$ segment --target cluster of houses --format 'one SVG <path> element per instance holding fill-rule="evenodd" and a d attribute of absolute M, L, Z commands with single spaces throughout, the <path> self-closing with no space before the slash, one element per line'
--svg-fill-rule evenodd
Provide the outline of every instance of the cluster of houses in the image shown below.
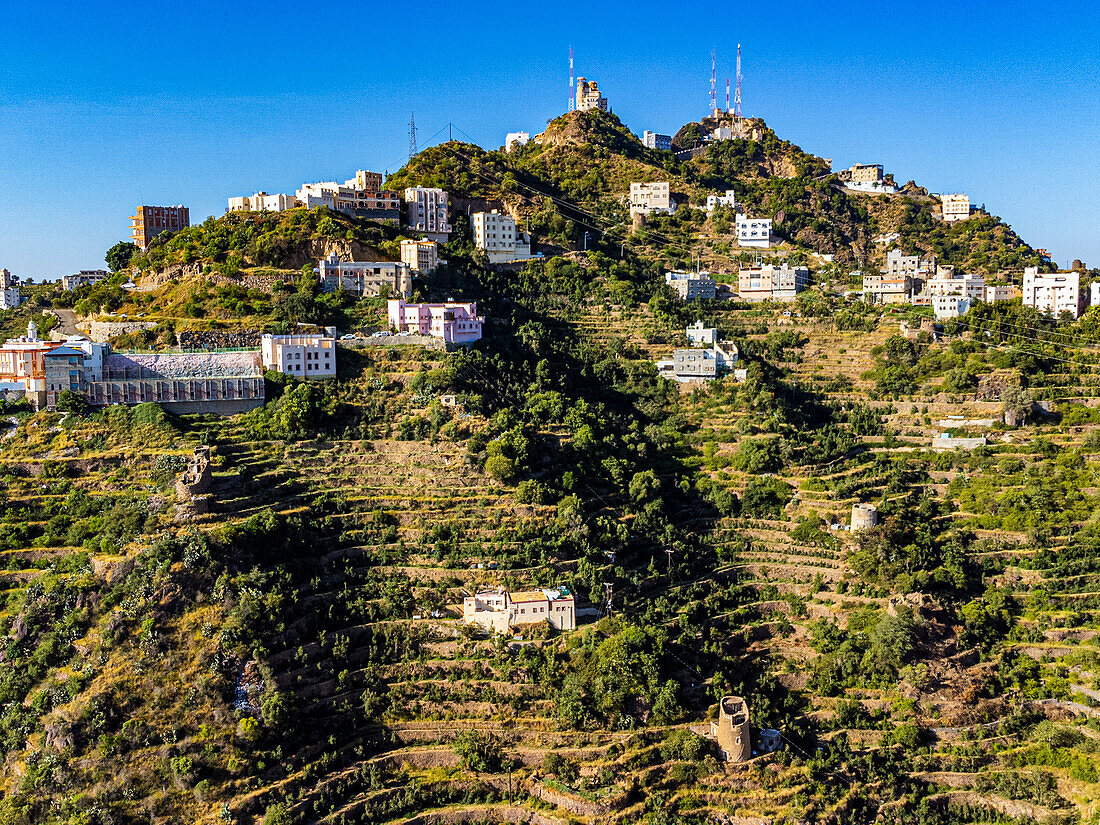
<path fill-rule="evenodd" d="M 987 284 L 981 275 L 956 272 L 953 266 L 938 264 L 936 256 L 907 255 L 895 248 L 887 253 L 884 267 L 877 274 L 853 273 L 853 277 L 862 278 L 862 297 L 867 303 L 880 304 L 906 303 L 921 306 L 931 306 L 938 320 L 965 315 L 976 301 L 993 302 L 1021 298 L 1024 305 L 1056 317 L 1067 311 L 1074 318 L 1080 317 L 1088 304 L 1088 297 L 1080 287 L 1080 273 L 1075 271 L 1040 274 L 1037 267 L 1024 268 L 1022 287 Z"/>
<path fill-rule="evenodd" d="M 684 330 L 690 346 L 675 349 L 671 359 L 658 360 L 656 364 L 659 375 L 683 384 L 694 384 L 714 380 L 733 371 L 736 378 L 744 379 L 735 368 L 739 357 L 739 352 L 735 344 L 718 340 L 717 329 L 704 327 L 702 321 L 698 321 Z"/>
<path fill-rule="evenodd" d="M 719 284 L 709 272 L 668 271 L 665 275 L 665 283 L 682 301 L 721 299 L 725 300 L 734 299 L 751 303 L 759 303 L 767 300 L 784 301 L 794 300 L 809 284 L 809 269 L 804 266 L 793 266 L 785 262 L 774 264 L 765 264 L 759 260 L 753 265 L 739 267 L 736 293 L 729 285 Z"/>

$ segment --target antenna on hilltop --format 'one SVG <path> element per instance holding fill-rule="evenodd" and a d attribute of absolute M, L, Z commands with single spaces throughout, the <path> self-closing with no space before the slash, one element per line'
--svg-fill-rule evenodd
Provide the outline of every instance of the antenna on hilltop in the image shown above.
<path fill-rule="evenodd" d="M 716 103 L 716 50 L 712 48 L 712 71 L 710 93 L 710 107 L 711 117 L 716 116 L 717 112 Z"/>
<path fill-rule="evenodd" d="M 736 85 L 734 103 L 734 117 L 739 137 L 742 136 L 743 123 L 742 106 L 742 83 L 741 60 L 741 47 L 739 43 L 737 49 L 736 72 Z"/>
<path fill-rule="evenodd" d="M 726 80 L 725 109 L 728 114 L 730 109 L 730 80 L 728 77 Z"/>
<path fill-rule="evenodd" d="M 411 160 L 411 157 L 418 153 L 417 134 L 417 128 L 415 124 L 415 113 L 412 111 L 409 124 L 409 156 Z"/>
<path fill-rule="evenodd" d="M 570 45 L 569 52 L 569 87 L 570 91 L 568 111 L 572 112 L 575 108 L 574 77 L 574 68 L 573 51 Z"/>

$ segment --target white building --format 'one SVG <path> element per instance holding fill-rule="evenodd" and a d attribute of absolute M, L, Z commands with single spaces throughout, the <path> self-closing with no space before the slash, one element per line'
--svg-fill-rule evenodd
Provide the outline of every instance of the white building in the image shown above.
<path fill-rule="evenodd" d="M 431 240 L 443 243 L 448 240 L 451 229 L 448 216 L 448 196 L 446 192 L 437 188 L 414 187 L 405 189 L 404 196 L 406 207 L 406 222 L 410 228 L 425 235 Z"/>
<path fill-rule="evenodd" d="M 504 146 L 506 152 L 510 152 L 519 147 L 526 145 L 530 140 L 530 136 L 528 132 L 523 131 L 507 133 Z"/>
<path fill-rule="evenodd" d="M 978 275 L 970 273 L 956 275 L 951 267 L 941 267 L 937 267 L 937 275 L 926 282 L 924 291 L 928 297 L 933 298 L 944 296 L 961 296 L 973 301 L 985 299 L 986 290 L 984 278 Z"/>
<path fill-rule="evenodd" d="M 481 339 L 484 317 L 477 315 L 476 302 L 459 302 L 406 304 L 404 300 L 388 300 L 388 322 L 394 330 L 438 338 L 449 344 L 469 344 Z"/>
<path fill-rule="evenodd" d="M 736 236 L 738 245 L 742 247 L 769 248 L 771 244 L 772 219 L 752 218 L 740 214 L 736 215 Z"/>
<path fill-rule="evenodd" d="M 596 81 L 587 81 L 585 77 L 577 77 L 576 82 L 576 91 L 575 106 L 576 110 L 581 112 L 596 109 L 607 112 L 608 108 L 607 101 L 600 92 Z"/>
<path fill-rule="evenodd" d="M 671 151 L 672 146 L 671 141 L 671 136 L 657 133 L 648 130 L 644 130 L 642 137 L 643 145 L 651 149 L 667 151 Z"/>
<path fill-rule="evenodd" d="M 233 197 L 228 199 L 228 212 L 245 211 L 256 211 L 281 212 L 301 206 L 296 197 L 284 194 L 271 194 L 261 191 L 251 196 Z"/>
<path fill-rule="evenodd" d="M 694 347 L 674 350 L 672 359 L 661 360 L 656 363 L 659 376 L 682 383 L 693 383 L 714 380 L 732 370 L 736 364 L 739 356 L 738 348 L 733 344 L 713 342 L 706 348 Z"/>
<path fill-rule="evenodd" d="M 964 220 L 970 217 L 970 204 L 969 197 L 965 194 L 950 194 L 941 196 L 943 219 L 948 222 Z"/>
<path fill-rule="evenodd" d="M 384 292 L 391 296 L 410 297 L 412 287 L 412 276 L 410 266 L 403 262 L 374 261 L 370 262 L 343 262 L 334 254 L 320 261 L 316 270 L 323 292 L 334 292 L 341 289 L 357 296 L 381 296 Z"/>
<path fill-rule="evenodd" d="M 530 236 L 518 229 L 512 217 L 495 211 L 474 213 L 471 217 L 474 244 L 479 249 L 485 250 L 491 263 L 500 263 L 530 259 L 531 255 L 531 247 Z"/>
<path fill-rule="evenodd" d="M 336 345 L 334 336 L 317 334 L 305 335 L 276 335 L 264 334 L 261 340 L 261 357 L 264 368 L 295 377 L 306 379 L 320 379 L 336 376 Z"/>
<path fill-rule="evenodd" d="M 1080 273 L 1075 271 L 1039 275 L 1037 267 L 1027 267 L 1024 271 L 1022 295 L 1023 305 L 1035 308 L 1042 312 L 1057 317 L 1063 312 L 1069 312 L 1073 318 L 1078 318 L 1084 310 L 1083 294 L 1080 289 Z"/>
<path fill-rule="evenodd" d="M 1100 306 L 1100 281 L 1095 281 L 1090 286 L 1090 305 L 1094 307 Z"/>
<path fill-rule="evenodd" d="M 706 211 L 711 212 L 719 206 L 724 206 L 736 210 L 737 206 L 735 194 L 735 190 L 726 190 L 724 195 L 720 195 L 715 193 L 708 195 L 706 203 Z"/>
<path fill-rule="evenodd" d="M 465 597 L 463 603 L 463 618 L 466 623 L 478 625 L 491 632 L 504 633 L 519 627 L 547 622 L 559 631 L 570 631 L 576 628 L 575 598 L 566 587 L 559 587 L 525 591 L 508 592 L 501 590 L 482 591 L 473 596 Z"/>
<path fill-rule="evenodd" d="M 764 265 L 753 268 L 740 268 L 738 276 L 738 293 L 741 300 L 751 302 L 758 302 L 766 300 L 792 300 L 807 287 L 809 279 L 809 270 L 805 267 L 792 267 L 785 263 L 778 266 L 772 265 Z"/>
<path fill-rule="evenodd" d="M 402 261 L 414 272 L 428 274 L 435 270 L 438 265 L 438 245 L 435 241 L 411 239 L 403 239 L 400 244 Z"/>
<path fill-rule="evenodd" d="M 712 300 L 716 297 L 716 283 L 714 278 L 707 272 L 668 271 L 665 275 L 666 283 L 677 295 L 682 301 L 692 301 L 697 299 Z"/>
<path fill-rule="evenodd" d="M 718 126 L 709 134 L 713 141 L 722 141 L 731 140 L 735 137 L 735 132 L 730 126 Z"/>
<path fill-rule="evenodd" d="M 685 329 L 686 338 L 694 345 L 707 345 L 716 343 L 717 339 L 717 332 L 716 328 L 705 328 L 701 320 L 697 320 L 694 325 L 690 326 Z"/>
<path fill-rule="evenodd" d="M 839 173 L 845 188 L 856 191 L 891 194 L 898 192 L 896 186 L 886 184 L 882 164 L 854 164 L 853 166 Z"/>
<path fill-rule="evenodd" d="M 648 214 L 658 212 L 672 214 L 676 205 L 670 194 L 670 184 L 666 182 L 637 182 L 630 185 L 630 214 Z"/>
<path fill-rule="evenodd" d="M 1012 300 L 1021 297 L 1021 290 L 1017 287 L 1009 285 L 987 285 L 985 289 L 985 294 L 983 300 L 989 303 L 999 301 Z"/>
<path fill-rule="evenodd" d="M 305 184 L 295 192 L 298 205 L 311 209 L 325 207 L 351 216 L 395 223 L 400 221 L 400 199 L 397 193 L 381 190 L 382 174 L 359 169 L 354 179 L 348 180 L 341 185 L 333 181 Z"/>
<path fill-rule="evenodd" d="M 68 275 L 62 276 L 62 286 L 65 291 L 72 291 L 80 287 L 93 284 L 108 279 L 112 274 L 105 270 L 83 270 L 73 275 Z"/>
<path fill-rule="evenodd" d="M 12 309 L 18 307 L 22 301 L 21 294 L 18 285 L 18 279 L 13 276 L 6 268 L 0 270 L 0 310 Z"/>
<path fill-rule="evenodd" d="M 936 320 L 942 320 L 965 315 L 972 306 L 973 299 L 957 293 L 931 296 L 930 300 Z"/>
<path fill-rule="evenodd" d="M 862 275 L 863 298 L 866 303 L 875 304 L 890 304 L 907 302 L 911 296 L 912 284 L 912 277 L 907 274 L 890 275 L 881 273 L 877 274 L 868 274 L 853 272 L 853 276 Z"/>

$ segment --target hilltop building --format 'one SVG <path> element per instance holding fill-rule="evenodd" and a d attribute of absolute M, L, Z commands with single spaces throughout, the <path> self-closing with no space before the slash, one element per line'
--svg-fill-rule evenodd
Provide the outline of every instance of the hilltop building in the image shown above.
<path fill-rule="evenodd" d="M 18 284 L 18 279 L 14 276 L 5 268 L 0 270 L 0 310 L 14 309 L 20 305 L 22 298 Z"/>
<path fill-rule="evenodd" d="M 770 248 L 771 242 L 772 219 L 752 218 L 738 214 L 735 223 L 736 236 L 738 245 L 742 247 L 763 248 Z"/>
<path fill-rule="evenodd" d="M 341 185 L 334 181 L 305 184 L 295 192 L 298 204 L 308 209 L 324 207 L 355 217 L 396 224 L 400 221 L 400 198 L 397 192 L 381 190 L 382 174 L 359 169 L 354 179 L 348 180 Z"/>
<path fill-rule="evenodd" d="M 147 249 L 152 239 L 161 233 L 166 231 L 175 233 L 189 227 L 189 209 L 181 205 L 164 207 L 142 205 L 138 207 L 135 215 L 130 217 L 131 225 L 131 240 L 143 251 Z"/>
<path fill-rule="evenodd" d="M 1080 288 L 1080 273 L 1076 271 L 1047 274 L 1038 274 L 1038 267 L 1026 267 L 1024 271 L 1022 295 L 1023 305 L 1035 308 L 1044 313 L 1057 317 L 1063 312 L 1069 312 L 1076 320 L 1084 310 L 1084 296 Z"/>
<path fill-rule="evenodd" d="M 62 276 L 62 286 L 65 291 L 72 291 L 80 287 L 91 285 L 110 278 L 111 273 L 105 270 L 82 270 L 75 274 Z"/>
<path fill-rule="evenodd" d="M 263 335 L 261 341 L 261 359 L 264 368 L 295 377 L 307 379 L 320 379 L 336 376 L 336 342 L 333 328 L 332 335 L 313 334 L 299 335 Z"/>
<path fill-rule="evenodd" d="M 524 130 L 517 132 L 507 133 L 504 146 L 506 152 L 511 152 L 518 148 L 523 146 L 530 142 L 530 134 Z"/>
<path fill-rule="evenodd" d="M 408 264 L 401 262 L 376 261 L 370 262 L 341 262 L 334 253 L 327 258 L 320 260 L 316 270 L 321 284 L 322 292 L 333 292 L 340 289 L 358 296 L 381 296 L 385 291 L 388 295 L 407 297 L 411 296 L 412 282 L 411 269 Z"/>
<path fill-rule="evenodd" d="M 596 109 L 607 112 L 608 108 L 608 102 L 600 92 L 596 81 L 589 81 L 584 77 L 577 77 L 576 82 L 576 88 L 575 109 L 582 112 Z"/>
<path fill-rule="evenodd" d="M 405 300 L 391 299 L 388 303 L 388 318 L 390 326 L 398 332 L 406 332 L 438 338 L 449 344 L 469 344 L 481 339 L 484 317 L 477 315 L 476 302 L 459 302 L 406 304 Z"/>
<path fill-rule="evenodd" d="M 471 217 L 474 245 L 487 253 L 490 263 L 503 263 L 531 258 L 531 241 L 529 235 L 517 229 L 515 221 L 512 217 L 494 211 L 488 212 L 476 212 Z"/>
<path fill-rule="evenodd" d="M 969 197 L 965 194 L 950 194 L 941 196 L 942 212 L 944 221 L 952 222 L 964 220 L 970 217 L 971 209 Z"/>
<path fill-rule="evenodd" d="M 856 164 L 845 170 L 841 170 L 838 174 L 845 187 L 850 190 L 867 192 L 892 194 L 897 192 L 897 187 L 892 184 L 886 183 L 882 164 Z"/>
<path fill-rule="evenodd" d="M 641 214 L 649 214 L 659 212 L 670 214 L 675 210 L 676 203 L 670 196 L 670 184 L 666 182 L 633 182 L 630 187 L 630 215 Z"/>
<path fill-rule="evenodd" d="M 767 300 L 792 300 L 807 287 L 809 280 L 809 268 L 798 266 L 793 267 L 785 263 L 779 265 L 763 265 L 753 268 L 741 268 L 738 277 L 738 293 L 742 301 L 757 302 Z"/>
<path fill-rule="evenodd" d="M 706 205 L 706 211 L 711 212 L 718 207 L 722 206 L 737 210 L 737 204 L 734 190 L 726 190 L 724 195 L 713 193 L 707 196 Z"/>
<path fill-rule="evenodd" d="M 449 239 L 451 228 L 448 217 L 448 195 L 444 190 L 437 188 L 411 187 L 405 189 L 404 194 L 406 213 L 406 223 L 408 227 L 424 235 L 431 240 L 444 243 Z"/>
<path fill-rule="evenodd" d="M 466 623 L 478 625 L 491 632 L 504 633 L 526 626 L 547 622 L 559 631 L 573 631 L 576 627 L 576 609 L 574 595 L 565 587 L 522 591 L 487 590 L 463 599 L 463 618 Z"/>
<path fill-rule="evenodd" d="M 400 244 L 402 261 L 414 272 L 422 274 L 429 274 L 437 268 L 439 262 L 438 255 L 438 245 L 435 241 L 410 239 L 403 239 Z"/>
<path fill-rule="evenodd" d="M 228 212 L 249 211 L 256 211 L 280 212 L 295 208 L 301 205 L 296 197 L 283 194 L 270 194 L 260 191 L 251 196 L 234 197 L 228 198 Z M 315 184 L 309 186 L 322 186 L 327 184 Z"/>
<path fill-rule="evenodd" d="M 643 145 L 651 149 L 666 151 L 671 151 L 672 147 L 672 139 L 670 135 L 659 134 L 645 129 L 642 136 Z"/>
<path fill-rule="evenodd" d="M 714 278 L 707 272 L 668 271 L 665 275 L 666 284 L 673 290 L 682 301 L 692 301 L 697 299 L 712 300 L 716 297 L 716 283 Z"/>

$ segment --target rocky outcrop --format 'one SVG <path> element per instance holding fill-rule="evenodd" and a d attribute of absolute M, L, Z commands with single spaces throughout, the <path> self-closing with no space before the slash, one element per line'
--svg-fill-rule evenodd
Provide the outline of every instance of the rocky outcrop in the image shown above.
<path fill-rule="evenodd" d="M 210 446 L 200 445 L 195 448 L 193 457 L 189 460 L 187 469 L 178 475 L 176 482 L 177 507 L 175 521 L 187 521 L 195 516 L 211 512 L 212 496 L 205 494 L 212 482 Z"/>

